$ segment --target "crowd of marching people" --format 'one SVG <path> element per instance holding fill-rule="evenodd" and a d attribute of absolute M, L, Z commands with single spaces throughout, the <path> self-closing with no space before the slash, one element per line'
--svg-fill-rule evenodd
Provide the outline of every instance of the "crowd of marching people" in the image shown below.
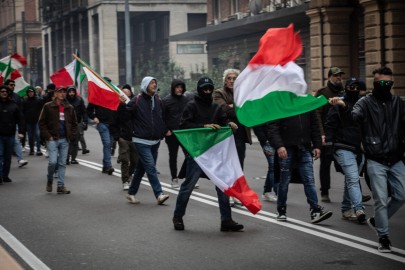
<path fill-rule="evenodd" d="M 55 174 L 57 178 L 56 193 L 61 194 L 71 194 L 65 183 L 65 166 L 78 164 L 77 157 L 79 149 L 84 154 L 89 153 L 84 136 L 90 121 L 94 124 L 100 136 L 103 147 L 102 164 L 102 173 L 112 176 L 114 169 L 111 158 L 118 143 L 118 161 L 121 167 L 121 179 L 128 203 L 139 204 L 137 196 L 142 178 L 146 174 L 158 205 L 164 204 L 170 197 L 162 189 L 156 164 L 160 143 L 164 139 L 169 152 L 168 160 L 171 178 L 171 187 L 179 190 L 172 221 L 175 230 L 185 230 L 183 219 L 190 196 L 200 177 L 207 177 L 200 167 L 181 145 L 174 132 L 179 129 L 202 128 L 219 129 L 225 126 L 231 126 L 240 165 L 243 171 L 247 145 L 252 144 L 252 131 L 257 137 L 268 165 L 262 196 L 263 201 L 274 202 L 277 206 L 277 221 L 287 222 L 287 202 L 289 183 L 296 180 L 302 183 L 309 208 L 310 222 L 315 224 L 327 220 L 333 214 L 318 202 L 329 203 L 330 173 L 332 165 L 344 175 L 344 189 L 341 206 L 341 219 L 367 223 L 379 236 L 379 252 L 391 252 L 391 244 L 389 236 L 389 220 L 405 201 L 405 175 L 404 154 L 405 150 L 404 101 L 392 94 L 393 74 L 389 68 L 381 67 L 373 72 L 374 81 L 371 93 L 366 91 L 365 83 L 355 78 L 349 78 L 343 83 L 344 72 L 337 66 L 329 69 L 327 85 L 316 92 L 315 96 L 325 96 L 329 103 L 318 109 L 297 115 L 272 121 L 250 128 L 239 122 L 234 109 L 234 84 L 239 75 L 239 69 L 225 69 L 221 87 L 217 88 L 209 77 L 199 78 L 195 93 L 186 93 L 186 85 L 182 80 L 174 79 L 167 97 L 160 97 L 157 93 L 158 79 L 148 76 L 143 78 L 139 93 L 135 94 L 130 84 L 120 87 L 123 95 L 119 96 L 120 103 L 116 111 L 91 103 L 87 105 L 74 86 L 49 84 L 44 92 L 40 87 L 28 87 L 25 98 L 13 93 L 14 81 L 8 79 L 0 88 L 0 185 L 13 181 L 9 178 L 12 155 L 16 155 L 19 168 L 29 163 L 21 157 L 27 140 L 30 155 L 42 156 L 44 151 L 48 159 L 46 191 L 52 193 Z M 231 207 L 241 203 L 238 199 L 227 195 L 216 186 L 221 222 L 220 231 L 242 231 L 245 227 L 233 220 Z M 371 199 L 361 192 L 366 188 L 371 190 L 374 202 L 374 215 L 366 218 L 364 202 Z M 315 182 L 313 161 L 320 158 L 320 201 Z M 182 167 L 178 163 L 178 153 L 181 148 L 185 157 Z M 365 176 L 368 187 L 362 187 L 360 183 L 360 176 Z M 104 77 L 105 82 L 111 83 L 110 78 Z"/>

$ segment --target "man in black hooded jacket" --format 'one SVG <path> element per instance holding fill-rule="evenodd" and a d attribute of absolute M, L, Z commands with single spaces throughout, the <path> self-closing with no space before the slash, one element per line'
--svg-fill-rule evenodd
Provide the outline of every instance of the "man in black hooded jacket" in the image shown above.
<path fill-rule="evenodd" d="M 168 130 L 165 134 L 165 141 L 168 147 L 169 153 L 169 163 L 171 175 L 171 188 L 179 188 L 178 179 L 177 161 L 178 151 L 180 144 L 178 140 L 172 131 L 178 129 L 183 111 L 186 106 L 188 99 L 184 94 L 186 91 L 186 87 L 184 82 L 178 79 L 174 79 L 171 84 L 171 90 L 169 95 L 168 95 L 162 100 L 164 107 L 165 122 Z"/>

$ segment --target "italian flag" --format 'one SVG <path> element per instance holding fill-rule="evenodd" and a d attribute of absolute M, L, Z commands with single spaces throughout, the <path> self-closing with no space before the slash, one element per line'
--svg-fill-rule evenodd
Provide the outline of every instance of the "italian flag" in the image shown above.
<path fill-rule="evenodd" d="M 119 95 L 124 95 L 128 103 L 129 99 L 119 88 L 103 79 L 103 78 L 94 71 L 86 67 L 82 67 L 85 73 L 88 80 L 88 102 L 93 104 L 107 108 L 116 111 L 120 103 Z"/>
<path fill-rule="evenodd" d="M 0 84 L 2 84 L 8 79 L 10 79 L 10 74 L 11 76 L 12 72 L 22 67 L 27 64 L 26 58 L 16 53 L 14 54 L 0 59 Z"/>
<path fill-rule="evenodd" d="M 21 74 L 18 70 L 14 70 L 10 75 L 10 79 L 11 79 L 15 81 L 15 85 L 14 92 L 18 94 L 21 98 L 22 97 L 26 96 L 26 92 L 28 88 L 30 85 L 26 82 Z"/>
<path fill-rule="evenodd" d="M 224 127 L 217 130 L 207 128 L 203 128 L 179 130 L 175 130 L 174 132 L 179 141 L 213 183 L 226 194 L 229 196 L 235 197 L 243 203 L 249 211 L 255 214 L 260 211 L 262 206 L 258 196 L 249 186 L 246 180 L 239 162 L 234 139 L 232 131 L 230 127 Z"/>
<path fill-rule="evenodd" d="M 328 103 L 327 99 L 323 95 L 317 98 L 308 93 L 303 70 L 294 61 L 302 52 L 302 43 L 298 33 L 295 33 L 292 24 L 286 28 L 270 28 L 260 40 L 259 50 L 246 67 L 237 78 L 234 85 L 234 102 L 235 110 L 238 120 L 243 124 L 249 127 L 259 125 L 274 120 L 301 114 L 318 108 Z"/>
<path fill-rule="evenodd" d="M 80 71 L 81 65 L 76 59 L 63 68 L 56 72 L 51 75 L 50 78 L 53 83 L 58 86 L 62 85 L 63 86 L 75 85 L 77 90 L 77 93 L 80 94 L 81 90 L 80 85 L 81 81 L 80 76 Z"/>

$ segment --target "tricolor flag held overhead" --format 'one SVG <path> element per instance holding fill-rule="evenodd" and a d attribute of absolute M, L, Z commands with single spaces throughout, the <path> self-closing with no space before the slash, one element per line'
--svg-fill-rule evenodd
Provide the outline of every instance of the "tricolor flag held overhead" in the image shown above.
<path fill-rule="evenodd" d="M 85 73 L 88 80 L 88 102 L 97 105 L 116 111 L 120 103 L 119 95 L 123 95 L 127 97 L 121 90 L 114 85 L 104 80 L 97 74 L 93 71 L 88 69 L 87 67 L 82 67 Z M 129 101 L 129 98 L 126 100 Z"/>
<path fill-rule="evenodd" d="M 26 96 L 26 92 L 29 86 L 29 85 L 24 79 L 20 72 L 18 70 L 14 70 L 10 75 L 10 79 L 15 81 L 15 85 L 14 92 L 18 94 L 18 95 L 22 97 Z"/>
<path fill-rule="evenodd" d="M 51 81 L 56 85 L 63 85 L 67 86 L 71 85 L 75 85 L 77 90 L 77 94 L 81 92 L 80 83 L 81 82 L 80 75 L 80 70 L 81 66 L 79 62 L 75 59 L 69 64 L 63 68 L 58 71 L 54 73 L 50 76 Z"/>
<path fill-rule="evenodd" d="M 5 80 L 10 79 L 10 76 L 13 71 L 23 67 L 23 66 L 27 64 L 26 58 L 16 53 L 14 54 L 0 59 L 0 84 L 4 84 Z"/>
<path fill-rule="evenodd" d="M 323 106 L 327 103 L 327 99 L 323 96 L 317 98 L 308 93 L 303 71 L 294 61 L 302 53 L 302 45 L 301 40 L 298 34 L 294 32 L 292 23 L 288 28 L 270 28 L 260 40 L 259 50 L 246 67 L 237 78 L 234 85 L 234 102 L 236 114 L 239 121 L 246 126 L 250 127 L 262 124 L 272 120 L 289 117 L 307 112 Z"/>
<path fill-rule="evenodd" d="M 260 211 L 262 206 L 258 196 L 248 185 L 239 162 L 233 135 L 230 127 L 224 127 L 217 130 L 208 128 L 204 128 L 177 130 L 173 131 L 180 142 L 194 159 L 203 171 L 216 186 L 229 196 L 235 197 L 241 201 L 251 213 L 255 214 Z"/>

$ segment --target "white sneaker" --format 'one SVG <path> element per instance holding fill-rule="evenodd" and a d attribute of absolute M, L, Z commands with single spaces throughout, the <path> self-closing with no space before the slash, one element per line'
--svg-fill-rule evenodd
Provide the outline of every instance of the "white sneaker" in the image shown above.
<path fill-rule="evenodd" d="M 229 203 L 231 207 L 235 206 L 235 202 L 233 197 L 229 197 Z"/>
<path fill-rule="evenodd" d="M 262 194 L 262 199 L 270 202 L 277 202 L 277 196 L 272 194 L 271 192 L 264 192 L 266 193 Z"/>
<path fill-rule="evenodd" d="M 123 190 L 128 190 L 130 186 L 129 183 L 130 182 L 126 182 L 124 183 L 123 184 Z"/>
<path fill-rule="evenodd" d="M 174 188 L 179 188 L 178 178 L 173 178 L 171 182 L 171 187 Z"/>
<path fill-rule="evenodd" d="M 19 160 L 18 162 L 18 166 L 21 167 L 22 167 L 28 164 L 28 161 L 24 160 Z"/>
<path fill-rule="evenodd" d="M 139 200 L 135 198 L 135 195 L 130 195 L 129 193 L 126 197 L 129 202 L 133 204 L 139 204 L 140 202 Z"/>
<path fill-rule="evenodd" d="M 48 158 L 49 156 L 48 151 L 46 149 L 44 154 L 45 158 Z"/>
<path fill-rule="evenodd" d="M 169 195 L 164 194 L 160 194 L 162 195 L 159 195 L 157 199 L 157 203 L 158 205 L 162 205 L 169 197 Z"/>
<path fill-rule="evenodd" d="M 355 214 L 353 209 L 352 209 L 342 212 L 342 219 L 345 220 L 353 220 L 351 221 L 357 220 L 357 218 L 356 214 Z"/>

